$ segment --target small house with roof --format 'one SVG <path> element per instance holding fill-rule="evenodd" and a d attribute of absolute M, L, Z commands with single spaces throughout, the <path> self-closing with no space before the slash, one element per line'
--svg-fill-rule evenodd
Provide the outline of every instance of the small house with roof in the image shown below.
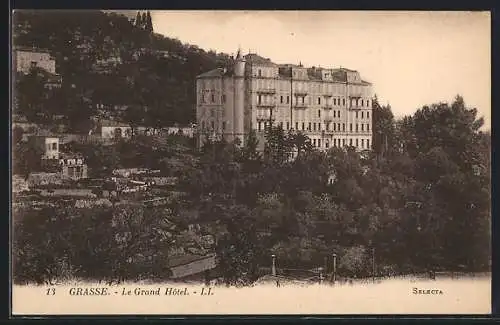
<path fill-rule="evenodd" d="M 63 178 L 74 180 L 84 179 L 88 177 L 88 168 L 83 156 L 78 153 L 61 153 L 59 161 Z"/>

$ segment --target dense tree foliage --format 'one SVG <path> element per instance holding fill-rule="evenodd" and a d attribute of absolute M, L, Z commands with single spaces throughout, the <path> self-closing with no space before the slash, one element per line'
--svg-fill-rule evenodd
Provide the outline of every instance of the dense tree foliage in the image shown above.
<path fill-rule="evenodd" d="M 451 105 L 441 104 L 422 107 L 413 115 L 392 123 L 396 134 L 392 149 L 381 153 L 360 153 L 350 148 L 332 148 L 327 152 L 316 151 L 301 134 L 287 134 L 275 127 L 267 130 L 267 142 L 264 154 L 257 152 L 258 142 L 255 134 L 251 134 L 243 147 L 225 141 L 207 142 L 199 153 L 190 140 L 179 135 L 162 139 L 139 136 L 107 146 L 81 146 L 73 149 L 86 153 L 91 173 L 97 176 L 109 175 L 111 169 L 119 167 L 146 167 L 160 169 L 180 180 L 179 188 L 185 195 L 178 200 L 175 211 L 185 223 L 213 224 L 226 230 L 211 233 L 218 238 L 216 249 L 222 274 L 227 284 L 246 284 L 255 280 L 261 267 L 269 267 L 271 253 L 277 255 L 280 267 L 312 268 L 323 264 L 335 252 L 338 257 L 339 276 L 356 277 L 372 275 L 374 259 L 377 274 L 388 274 L 442 270 L 488 270 L 490 265 L 490 135 L 479 130 L 481 123 L 475 110 L 466 108 L 462 98 L 458 97 Z M 139 267 L 148 254 L 162 254 L 169 243 L 155 236 L 163 213 L 150 214 L 132 209 L 106 211 L 78 213 L 63 210 L 49 212 L 26 212 L 16 229 L 17 269 L 27 279 L 39 281 L 39 272 L 45 273 L 45 280 L 65 272 L 81 277 L 114 279 L 161 276 L 165 272 L 164 265 L 153 264 L 146 269 Z M 96 265 L 107 259 L 120 262 L 101 271 L 112 273 L 86 274 Z M 72 229 L 100 229 L 81 239 Z M 129 233 L 126 246 L 116 242 L 123 231 Z M 293 161 L 288 158 L 289 150 L 297 154 Z M 148 252 L 130 250 L 133 246 L 143 250 L 147 246 Z M 136 225 L 147 228 L 125 230 Z M 75 261 L 61 269 L 64 261 Z M 143 261 L 130 264 L 131 258 Z M 159 246 L 149 246 L 157 240 Z M 67 251 L 78 256 L 66 256 Z M 45 215 L 37 220 L 34 215 Z"/>
<path fill-rule="evenodd" d="M 460 96 L 451 104 L 440 104 L 423 107 L 400 121 L 394 121 L 388 107 L 381 114 L 379 127 L 388 130 L 388 140 L 381 140 L 380 150 L 361 155 L 350 147 L 343 150 L 334 147 L 325 154 L 303 145 L 308 140 L 300 140 L 301 134 L 286 134 L 278 128 L 268 129 L 266 149 L 262 158 L 252 152 L 256 146 L 254 137 L 241 149 L 226 143 L 211 143 L 206 145 L 199 167 L 192 185 L 196 190 L 192 205 L 209 196 L 211 201 L 220 194 L 227 199 L 216 202 L 220 206 L 231 206 L 234 202 L 247 206 L 257 228 L 262 232 L 270 234 L 270 239 L 261 238 L 259 242 L 267 244 L 261 251 L 278 254 L 281 264 L 321 265 L 326 257 L 335 252 L 340 255 L 339 271 L 348 276 L 372 274 L 372 258 L 376 259 L 377 273 L 393 274 L 397 272 L 423 272 L 429 270 L 488 270 L 490 263 L 490 253 L 489 134 L 481 132 L 482 121 L 475 109 L 468 109 Z M 301 153 L 292 161 L 285 158 L 290 149 Z M 260 265 L 267 262 L 268 256 L 261 256 Z M 335 178 L 332 184 L 327 183 L 328 176 Z M 240 191 L 234 192 L 235 182 Z"/>
<path fill-rule="evenodd" d="M 67 279 L 80 278 L 94 280 L 114 281 L 167 278 L 169 274 L 167 264 L 168 258 L 167 253 L 169 244 L 161 218 L 153 211 L 135 206 L 122 206 L 115 208 L 100 208 L 76 209 L 67 206 L 56 208 L 47 207 L 42 211 L 25 210 L 16 215 L 14 221 L 14 274 L 16 282 L 50 283 Z"/>

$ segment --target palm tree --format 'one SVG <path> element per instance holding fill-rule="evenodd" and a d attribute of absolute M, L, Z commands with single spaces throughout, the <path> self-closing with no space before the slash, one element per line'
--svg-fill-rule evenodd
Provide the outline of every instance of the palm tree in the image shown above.
<path fill-rule="evenodd" d="M 291 147 L 296 149 L 297 151 L 297 158 L 300 157 L 302 152 L 306 152 L 311 150 L 312 148 L 310 140 L 306 135 L 300 132 L 292 134 L 289 135 L 289 140 Z"/>

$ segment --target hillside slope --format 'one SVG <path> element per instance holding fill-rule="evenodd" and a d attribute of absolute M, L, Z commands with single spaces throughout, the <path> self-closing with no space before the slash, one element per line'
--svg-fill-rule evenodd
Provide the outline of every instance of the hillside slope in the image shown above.
<path fill-rule="evenodd" d="M 193 45 L 184 44 L 180 41 L 149 32 L 136 26 L 125 16 L 94 10 L 96 11 L 19 11 L 14 14 L 13 46 L 44 48 L 49 50 L 56 60 L 57 73 L 63 76 L 63 84 L 61 89 L 51 96 L 59 99 L 56 105 L 46 105 L 47 116 L 58 114 L 67 115 L 70 124 L 80 124 L 73 120 L 89 119 L 89 115 L 95 114 L 98 107 L 113 115 L 118 115 L 117 106 L 125 110 L 122 119 L 132 123 L 137 123 L 160 125 L 185 124 L 195 122 L 195 81 L 196 75 L 226 63 L 231 59 L 228 55 L 205 51 Z M 70 111 L 80 111 L 71 115 Z"/>

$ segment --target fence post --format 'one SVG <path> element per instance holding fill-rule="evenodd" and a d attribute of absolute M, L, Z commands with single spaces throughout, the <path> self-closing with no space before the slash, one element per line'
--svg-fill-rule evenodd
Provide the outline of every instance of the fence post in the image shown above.
<path fill-rule="evenodd" d="M 372 251 L 372 273 L 373 283 L 375 283 L 375 249 L 373 246 Z"/>
<path fill-rule="evenodd" d="M 333 257 L 333 264 L 332 277 L 332 281 L 334 285 L 336 281 L 336 260 L 337 256 L 334 252 Z"/>

